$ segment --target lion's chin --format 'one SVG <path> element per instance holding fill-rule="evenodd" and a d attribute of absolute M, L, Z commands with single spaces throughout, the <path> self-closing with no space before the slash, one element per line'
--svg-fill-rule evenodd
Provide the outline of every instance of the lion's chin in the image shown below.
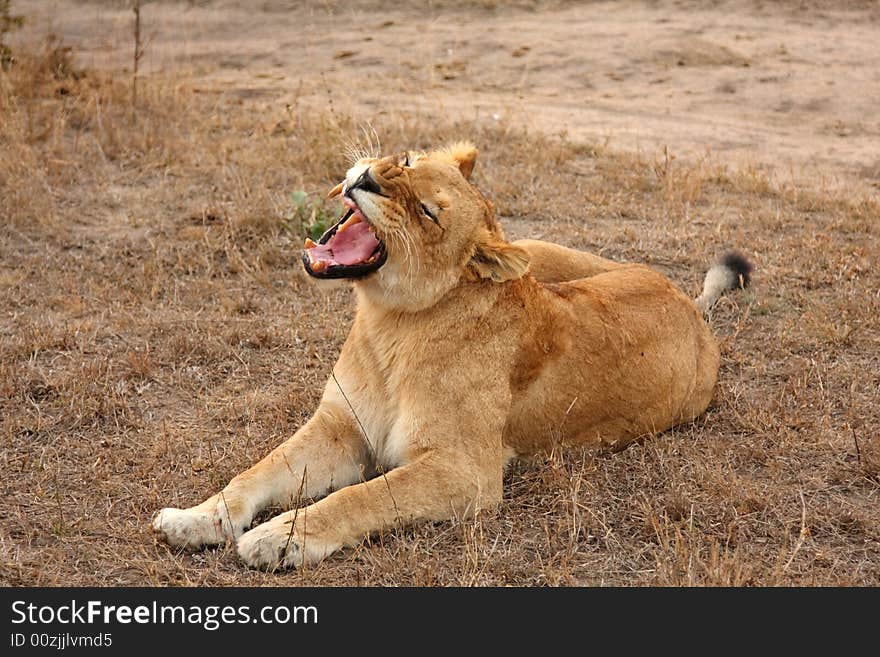
<path fill-rule="evenodd" d="M 364 277 L 376 271 L 384 265 L 387 258 L 387 252 L 384 244 L 378 237 L 364 215 L 357 207 L 352 205 L 347 209 L 338 222 L 324 233 L 316 243 L 306 238 L 302 258 L 306 272 L 313 277 L 323 279 L 336 279 L 340 278 L 355 279 Z"/>

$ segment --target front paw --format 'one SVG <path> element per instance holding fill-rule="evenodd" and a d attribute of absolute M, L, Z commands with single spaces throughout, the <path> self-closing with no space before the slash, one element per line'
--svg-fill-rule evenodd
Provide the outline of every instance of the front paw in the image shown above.
<path fill-rule="evenodd" d="M 151 524 L 151 528 L 158 538 L 172 546 L 193 549 L 232 542 L 244 533 L 252 518 L 252 510 L 245 499 L 225 496 L 221 493 L 210 498 L 197 506 L 185 509 L 167 508 L 158 511 Z"/>
<path fill-rule="evenodd" d="M 165 508 L 157 513 L 151 524 L 151 529 L 159 539 L 174 547 L 193 549 L 225 543 L 226 539 L 219 516 L 215 511 L 207 511 L 199 507 L 195 507 L 187 509 Z"/>
<path fill-rule="evenodd" d="M 285 520 L 284 516 L 279 516 L 258 526 L 242 535 L 237 542 L 237 550 L 240 557 L 248 566 L 263 570 L 273 571 L 279 569 L 291 567 L 300 567 L 303 563 L 303 555 L 300 541 L 295 530 L 291 531 L 292 525 L 292 520 Z"/>

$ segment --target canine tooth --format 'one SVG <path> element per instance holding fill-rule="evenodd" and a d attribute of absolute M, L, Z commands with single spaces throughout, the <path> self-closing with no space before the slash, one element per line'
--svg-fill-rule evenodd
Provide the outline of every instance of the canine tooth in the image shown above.
<path fill-rule="evenodd" d="M 323 261 L 321 261 L 315 258 L 314 254 L 310 253 L 312 252 L 307 251 L 307 255 L 309 260 L 309 266 L 314 269 L 318 265 Z"/>
<path fill-rule="evenodd" d="M 307 237 L 308 238 L 305 238 L 304 248 L 309 249 L 313 248 L 318 245 L 311 239 Z"/>
<path fill-rule="evenodd" d="M 318 273 L 322 272 L 326 269 L 328 265 L 326 261 L 318 261 L 309 264 L 313 272 Z"/>
<path fill-rule="evenodd" d="M 362 222 L 358 212 L 355 212 L 350 218 L 340 225 L 336 232 L 338 234 L 342 232 L 349 227 L 356 224 Z"/>
<path fill-rule="evenodd" d="M 331 189 L 327 196 L 328 199 L 333 198 L 341 194 L 345 187 L 345 181 L 338 183 L 333 189 Z"/>

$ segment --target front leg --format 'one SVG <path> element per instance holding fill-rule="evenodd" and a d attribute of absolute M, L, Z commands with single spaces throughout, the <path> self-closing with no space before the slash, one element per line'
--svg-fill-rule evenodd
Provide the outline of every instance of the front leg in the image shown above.
<path fill-rule="evenodd" d="M 364 483 L 342 489 L 307 507 L 283 513 L 245 533 L 237 542 L 238 552 L 243 561 L 253 567 L 267 569 L 315 564 L 340 548 L 356 546 L 368 536 L 384 529 L 405 526 L 417 521 L 447 520 L 456 517 L 471 517 L 481 508 L 491 508 L 501 501 L 502 471 L 499 458 L 479 465 L 471 458 L 448 452 L 426 453 L 417 460 Z"/>
<path fill-rule="evenodd" d="M 313 417 L 288 440 L 251 468 L 233 478 L 222 491 L 196 506 L 187 509 L 165 508 L 158 512 L 152 523 L 152 529 L 162 540 L 175 547 L 198 548 L 203 546 L 220 544 L 238 537 L 249 527 L 256 513 L 273 504 L 290 504 L 300 497 L 319 497 L 331 490 L 363 480 L 367 469 L 372 467 L 366 446 L 356 423 L 348 410 L 325 398 Z"/>

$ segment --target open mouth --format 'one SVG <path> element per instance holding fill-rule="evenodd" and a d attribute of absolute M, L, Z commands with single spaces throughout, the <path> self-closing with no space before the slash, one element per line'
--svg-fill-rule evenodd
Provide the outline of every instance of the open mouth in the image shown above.
<path fill-rule="evenodd" d="M 377 270 L 385 263 L 387 256 L 385 245 L 378 238 L 367 220 L 354 203 L 349 201 L 348 208 L 338 222 L 324 233 L 316 243 L 307 237 L 302 258 L 307 273 L 317 278 L 360 278 Z"/>

